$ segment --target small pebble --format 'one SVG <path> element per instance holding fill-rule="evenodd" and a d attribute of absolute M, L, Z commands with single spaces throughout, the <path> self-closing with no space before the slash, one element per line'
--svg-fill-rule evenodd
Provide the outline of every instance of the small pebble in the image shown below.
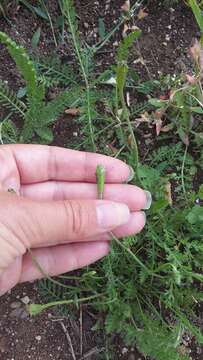
<path fill-rule="evenodd" d="M 27 296 L 23 296 L 25 297 L 21 298 L 21 301 L 24 303 L 22 304 L 28 305 L 30 301 L 29 297 Z"/>
<path fill-rule="evenodd" d="M 39 335 L 34 338 L 38 341 L 41 341 L 41 338 L 43 338 Z"/>
<path fill-rule="evenodd" d="M 18 308 L 14 309 L 12 312 L 11 310 L 10 317 L 15 317 L 23 320 L 27 318 L 28 318 L 29 315 L 28 314 L 24 308 Z"/>
<path fill-rule="evenodd" d="M 128 348 L 124 347 L 124 349 L 123 347 L 121 351 L 122 355 L 124 355 L 128 352 Z"/>
<path fill-rule="evenodd" d="M 16 309 L 20 308 L 22 304 L 18 301 L 14 301 L 16 302 L 12 302 L 10 305 L 11 309 Z"/>

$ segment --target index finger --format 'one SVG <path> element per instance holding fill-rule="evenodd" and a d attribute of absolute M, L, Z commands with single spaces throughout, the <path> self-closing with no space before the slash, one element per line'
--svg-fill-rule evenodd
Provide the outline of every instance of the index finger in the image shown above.
<path fill-rule="evenodd" d="M 12 152 L 21 180 L 21 184 L 36 183 L 51 180 L 69 181 L 78 182 L 96 182 L 96 168 L 98 164 L 102 164 L 106 169 L 106 183 L 118 183 L 127 181 L 132 175 L 132 170 L 128 165 L 121 161 L 110 157 L 94 153 L 82 152 L 52 146 L 34 145 L 7 145 L 2 147 Z"/>

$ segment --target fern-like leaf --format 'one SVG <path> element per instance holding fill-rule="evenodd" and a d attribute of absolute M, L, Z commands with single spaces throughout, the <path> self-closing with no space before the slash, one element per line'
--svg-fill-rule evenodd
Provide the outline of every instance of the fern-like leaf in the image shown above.
<path fill-rule="evenodd" d="M 74 73 L 74 69 L 70 66 L 66 64 L 62 64 L 59 58 L 58 57 L 54 57 L 52 58 L 46 58 L 40 59 L 38 60 L 36 65 L 38 76 L 39 79 L 44 83 L 46 87 L 48 87 L 59 84 L 64 85 L 67 87 L 69 84 L 73 85 L 73 84 L 77 85 L 77 77 Z"/>
<path fill-rule="evenodd" d="M 43 123 L 43 125 L 48 125 L 54 122 L 59 115 L 64 112 L 64 110 L 68 107 L 74 107 L 79 103 L 81 94 L 81 89 L 79 88 L 75 88 L 77 89 L 70 89 L 60 94 L 53 100 L 46 105 L 42 110 L 39 116 L 39 122 Z"/>
<path fill-rule="evenodd" d="M 53 136 L 52 136 L 47 126 L 51 125 L 66 108 L 76 106 L 80 99 L 80 89 L 71 89 L 60 94 L 53 100 L 47 104 L 45 104 L 40 108 L 36 110 L 35 108 L 31 108 L 26 115 L 24 127 L 22 133 L 22 137 L 25 142 L 29 141 L 34 135 L 36 133 L 44 140 L 48 142 L 52 141 Z"/>
<path fill-rule="evenodd" d="M 0 42 L 6 45 L 7 49 L 11 56 L 14 60 L 18 69 L 26 82 L 28 96 L 32 97 L 35 96 L 36 92 L 38 91 L 37 80 L 37 76 L 35 68 L 33 63 L 29 58 L 25 50 L 22 46 L 18 46 L 8 35 L 2 32 L 0 32 Z"/>
<path fill-rule="evenodd" d="M 18 143 L 19 139 L 19 131 L 13 122 L 8 118 L 9 119 L 6 119 L 1 122 L 0 123 L 0 142 L 1 144 L 5 144 Z"/>
<path fill-rule="evenodd" d="M 27 108 L 25 104 L 17 98 L 17 97 L 14 92 L 10 89 L 6 83 L 0 80 L 0 105 L 8 109 L 13 112 L 17 113 L 21 116 L 24 117 Z"/>

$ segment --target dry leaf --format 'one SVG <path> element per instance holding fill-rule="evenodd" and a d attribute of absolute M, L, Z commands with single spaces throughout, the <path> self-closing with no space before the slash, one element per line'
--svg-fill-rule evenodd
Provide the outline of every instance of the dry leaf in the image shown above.
<path fill-rule="evenodd" d="M 150 124 L 151 120 L 150 116 L 148 112 L 144 112 L 146 113 L 141 114 L 141 117 L 140 118 L 136 118 L 134 122 L 135 123 L 137 127 L 142 123 L 146 123 L 145 122 Z"/>
<path fill-rule="evenodd" d="M 143 8 L 142 10 L 142 7 L 139 11 L 137 16 L 139 20 L 141 20 L 147 17 L 148 15 L 148 13 L 144 10 L 147 8 Z"/>
<path fill-rule="evenodd" d="M 130 106 L 130 94 L 128 91 L 126 94 L 126 102 L 128 106 L 129 108 Z"/>
<path fill-rule="evenodd" d="M 66 109 L 65 112 L 68 116 L 69 115 L 76 116 L 80 114 L 80 109 L 78 108 L 68 108 L 70 109 Z"/>
<path fill-rule="evenodd" d="M 158 120 L 155 120 L 156 131 L 156 135 L 159 136 L 160 133 L 162 128 L 163 123 L 161 119 L 156 119 Z"/>
<path fill-rule="evenodd" d="M 111 144 L 107 145 L 107 147 L 111 150 L 114 155 L 116 155 L 117 154 L 119 150 Z"/>
<path fill-rule="evenodd" d="M 156 128 L 156 134 L 158 137 L 160 133 L 162 128 L 163 123 L 162 118 L 165 112 L 165 109 L 160 109 L 162 110 L 157 110 L 154 114 L 155 121 L 154 121 Z"/>
<path fill-rule="evenodd" d="M 189 84 L 193 85 L 196 84 L 197 80 L 194 76 L 187 74 L 185 75 L 187 80 Z"/>
<path fill-rule="evenodd" d="M 203 49 L 201 49 L 200 54 L 200 67 L 202 73 L 203 71 Z"/>
<path fill-rule="evenodd" d="M 198 62 L 200 58 L 201 48 L 200 42 L 196 39 L 194 44 L 189 50 L 190 54 L 195 61 Z"/>
<path fill-rule="evenodd" d="M 171 207 L 173 204 L 172 195 L 171 184 L 169 181 L 165 186 L 166 199 Z"/>
<path fill-rule="evenodd" d="M 140 57 L 133 61 L 134 64 L 138 64 L 141 63 L 141 65 L 145 66 L 146 65 L 144 59 L 141 57 Z"/>
<path fill-rule="evenodd" d="M 133 135 L 129 135 L 127 140 L 130 147 L 133 148 L 134 144 L 134 142 L 132 136 Z"/>
<path fill-rule="evenodd" d="M 186 356 L 188 353 L 188 349 L 185 347 L 187 346 L 181 345 L 177 348 L 178 353 L 183 356 Z"/>
<path fill-rule="evenodd" d="M 161 128 L 161 132 L 165 132 L 166 133 L 170 131 L 174 128 L 174 125 L 173 124 L 169 124 Z"/>
<path fill-rule="evenodd" d="M 121 10 L 125 12 L 129 12 L 130 10 L 130 0 L 126 0 L 124 4 L 121 6 Z"/>
<path fill-rule="evenodd" d="M 159 99 L 162 100 L 168 100 L 170 96 L 170 94 L 168 91 L 166 94 L 162 95 L 160 95 Z"/>
<path fill-rule="evenodd" d="M 129 27 L 125 22 L 124 27 L 122 32 L 122 36 L 125 37 L 128 30 L 129 30 Z"/>

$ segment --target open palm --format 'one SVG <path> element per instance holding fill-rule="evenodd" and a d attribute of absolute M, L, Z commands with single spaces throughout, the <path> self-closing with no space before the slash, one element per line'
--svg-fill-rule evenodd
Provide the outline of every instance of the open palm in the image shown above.
<path fill-rule="evenodd" d="M 108 232 L 113 230 L 118 237 L 122 237 L 141 231 L 145 223 L 145 216 L 141 209 L 147 208 L 147 194 L 138 187 L 125 184 L 130 175 L 130 168 L 126 164 L 119 160 L 97 154 L 73 151 L 61 148 L 37 145 L 1 145 L 0 150 L 0 270 L 0 295 L 20 282 L 29 281 L 43 276 L 33 263 L 27 249 L 32 249 L 34 255 L 44 271 L 52 276 L 85 266 L 99 259 L 108 253 L 108 243 L 110 239 Z M 97 194 L 95 170 L 98 164 L 103 164 L 106 169 L 106 185 L 104 195 L 104 200 L 97 200 Z M 9 188 L 15 190 L 16 194 L 8 192 Z"/>

